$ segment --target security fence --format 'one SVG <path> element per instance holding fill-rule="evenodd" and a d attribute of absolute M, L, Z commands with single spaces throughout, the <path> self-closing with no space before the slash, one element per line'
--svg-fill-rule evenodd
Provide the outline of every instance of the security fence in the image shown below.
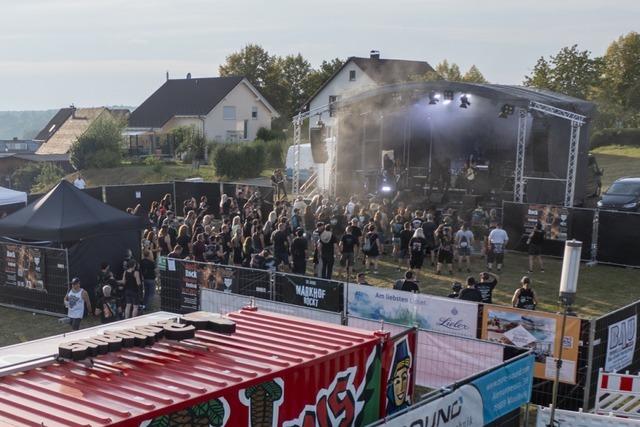
<path fill-rule="evenodd" d="M 0 244 L 0 303 L 19 307 L 57 314 L 66 312 L 63 300 L 68 290 L 69 282 L 69 274 L 67 250 L 55 248 L 4 242 Z"/>

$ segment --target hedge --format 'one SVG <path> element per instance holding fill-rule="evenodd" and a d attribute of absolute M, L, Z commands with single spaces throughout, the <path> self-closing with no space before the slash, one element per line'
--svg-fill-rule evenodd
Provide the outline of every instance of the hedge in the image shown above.
<path fill-rule="evenodd" d="M 592 135 L 590 143 L 591 148 L 595 148 L 603 146 L 616 145 L 640 146 L 640 128 L 624 128 L 620 129 L 608 128 L 596 132 Z"/>
<path fill-rule="evenodd" d="M 259 141 L 248 143 L 233 143 L 219 144 L 215 150 L 214 159 L 214 165 L 218 176 L 222 176 L 230 179 L 245 178 L 251 178 L 259 176 L 265 168 L 265 146 L 263 142 Z"/>

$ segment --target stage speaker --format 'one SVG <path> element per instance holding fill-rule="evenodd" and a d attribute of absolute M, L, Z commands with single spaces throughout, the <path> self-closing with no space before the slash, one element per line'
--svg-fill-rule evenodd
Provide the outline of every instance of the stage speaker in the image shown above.
<path fill-rule="evenodd" d="M 324 126 L 320 127 L 310 127 L 310 144 L 314 163 L 325 164 L 328 160 L 328 153 L 326 145 L 325 138 Z"/>
<path fill-rule="evenodd" d="M 429 197 L 429 202 L 431 203 L 440 204 L 443 202 L 444 194 L 442 193 L 436 192 L 432 192 Z"/>
<path fill-rule="evenodd" d="M 533 170 L 537 172 L 549 172 L 549 131 L 550 125 L 547 119 L 543 117 L 534 116 L 532 123 L 531 136 L 531 150 L 533 162 Z"/>

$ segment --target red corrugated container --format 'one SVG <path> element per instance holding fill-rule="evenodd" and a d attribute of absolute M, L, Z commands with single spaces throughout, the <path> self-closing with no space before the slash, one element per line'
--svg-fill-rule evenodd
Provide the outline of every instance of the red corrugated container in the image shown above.
<path fill-rule="evenodd" d="M 163 340 L 144 348 L 133 347 L 78 362 L 60 361 L 15 372 L 0 378 L 0 426 L 7 426 L 217 426 L 336 426 L 365 425 L 378 419 L 384 396 L 381 375 L 381 337 L 370 332 L 250 309 L 226 315 L 236 323 L 236 333 L 229 335 L 197 330 L 195 338 L 179 342 Z"/>

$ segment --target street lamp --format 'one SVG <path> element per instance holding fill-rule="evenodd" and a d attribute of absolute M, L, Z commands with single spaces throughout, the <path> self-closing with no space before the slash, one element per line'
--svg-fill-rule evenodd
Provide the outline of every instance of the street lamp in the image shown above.
<path fill-rule="evenodd" d="M 560 347 L 556 364 L 556 371 L 553 386 L 552 399 L 552 403 L 549 426 L 555 427 L 555 413 L 562 361 L 562 357 L 564 344 L 564 338 L 566 327 L 566 319 L 572 306 L 575 301 L 575 296 L 577 289 L 577 281 L 579 272 L 581 255 L 582 242 L 574 240 L 570 240 L 565 243 L 565 247 L 560 284 L 559 297 L 560 302 L 563 308 L 563 315 L 562 319 Z"/>

